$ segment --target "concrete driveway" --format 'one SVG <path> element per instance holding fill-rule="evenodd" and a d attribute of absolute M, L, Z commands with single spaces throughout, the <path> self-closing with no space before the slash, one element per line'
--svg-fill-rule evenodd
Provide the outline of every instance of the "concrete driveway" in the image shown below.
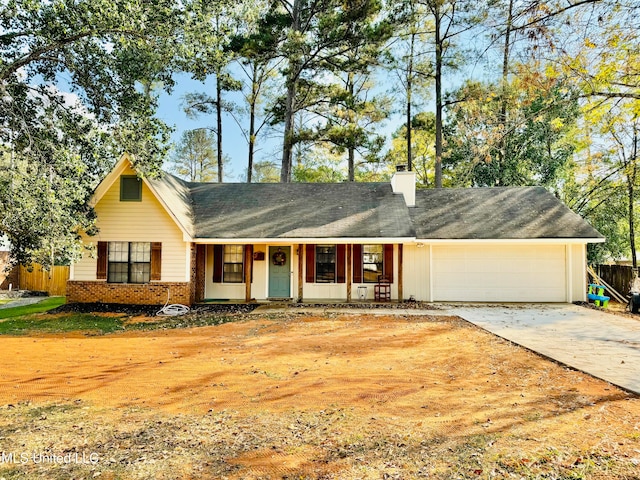
<path fill-rule="evenodd" d="M 15 307 L 30 305 L 35 303 L 39 303 L 49 297 L 43 296 L 38 296 L 36 297 L 19 297 L 5 304 L 0 305 L 0 309 L 14 308 Z"/>
<path fill-rule="evenodd" d="M 579 370 L 585 372 L 640 395 L 640 314 L 637 320 L 570 304 L 519 305 L 451 305 L 446 307 L 447 311 L 497 335 Z"/>

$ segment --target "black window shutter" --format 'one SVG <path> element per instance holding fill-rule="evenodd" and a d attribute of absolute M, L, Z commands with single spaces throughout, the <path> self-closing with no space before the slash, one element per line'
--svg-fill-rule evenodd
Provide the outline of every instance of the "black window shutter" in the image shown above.
<path fill-rule="evenodd" d="M 363 277 L 362 254 L 363 248 L 361 244 L 354 244 L 352 256 L 353 256 L 353 283 L 363 283 Z"/>
<path fill-rule="evenodd" d="M 99 241 L 97 247 L 97 264 L 96 279 L 100 280 L 103 279 L 107 279 L 108 253 L 108 242 Z"/>
<path fill-rule="evenodd" d="M 213 282 L 216 283 L 221 283 L 223 275 L 223 251 L 224 253 L 223 245 L 213 245 Z"/>
<path fill-rule="evenodd" d="M 384 272 L 384 276 L 389 282 L 393 283 L 394 279 L 393 278 L 394 267 L 393 260 L 393 244 L 384 244 L 384 267 L 383 265 Z"/>
<path fill-rule="evenodd" d="M 162 242 L 151 242 L 151 255 L 150 280 L 161 280 L 161 270 L 162 248 Z"/>
<path fill-rule="evenodd" d="M 346 245 L 342 244 L 336 244 L 336 275 L 337 283 L 346 283 Z"/>
<path fill-rule="evenodd" d="M 311 244 L 306 244 L 306 252 L 305 254 L 306 258 L 305 262 L 306 266 L 306 283 L 315 283 L 315 245 Z"/>

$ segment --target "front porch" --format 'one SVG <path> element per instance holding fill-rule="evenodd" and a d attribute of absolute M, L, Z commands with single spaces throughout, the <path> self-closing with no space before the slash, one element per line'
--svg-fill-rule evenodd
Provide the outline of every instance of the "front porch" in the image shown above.
<path fill-rule="evenodd" d="M 195 303 L 241 302 L 246 303 L 256 302 L 268 304 L 274 302 L 304 304 L 397 302 L 403 298 L 403 244 L 289 244 L 285 243 L 265 244 L 199 244 L 194 247 L 195 258 L 192 280 L 196 287 Z"/>

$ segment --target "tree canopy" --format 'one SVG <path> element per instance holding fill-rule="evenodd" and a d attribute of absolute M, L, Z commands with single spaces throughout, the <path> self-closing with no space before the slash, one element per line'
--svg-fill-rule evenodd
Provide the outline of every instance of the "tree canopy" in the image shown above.
<path fill-rule="evenodd" d="M 637 28 L 640 6 L 636 0 L 557 0 L 472 2 L 465 0 L 252 0 L 209 2 L 198 0 L 141 2 L 133 0 L 3 0 L 0 9 L 0 228 L 10 239 L 17 261 L 51 263 L 75 258 L 80 253 L 79 232 L 94 232 L 95 219 L 88 201 L 97 182 L 124 151 L 130 152 L 141 175 L 156 175 L 169 157 L 169 127 L 157 118 L 159 92 L 172 90 L 177 73 L 214 85 L 185 97 L 190 111 L 200 113 L 201 128 L 214 133 L 217 179 L 224 182 L 222 136 L 237 128 L 247 141 L 234 147 L 247 153 L 246 181 L 360 181 L 386 179 L 400 162 L 417 172 L 421 187 L 544 185 L 608 236 L 608 244 L 590 250 L 591 258 L 635 257 L 638 125 L 640 113 L 640 35 Z M 278 147 L 265 149 L 267 132 Z M 207 126 L 207 112 L 215 115 L 214 126 Z"/>
<path fill-rule="evenodd" d="M 173 33 L 179 22 L 179 13 L 173 1 L 163 0 L 153 3 L 122 0 L 56 0 L 45 2 L 26 0 L 10 0 L 1 3 L 0 21 L 0 228 L 10 239 L 14 259 L 26 264 L 34 258 L 46 265 L 77 256 L 79 231 L 92 232 L 93 215 L 88 203 L 89 197 L 98 180 L 123 151 L 131 153 L 140 172 L 149 175 L 157 174 L 167 151 L 168 127 L 154 116 L 157 100 L 154 89 L 158 84 L 170 89 L 172 66 L 166 61 L 177 40 Z"/>

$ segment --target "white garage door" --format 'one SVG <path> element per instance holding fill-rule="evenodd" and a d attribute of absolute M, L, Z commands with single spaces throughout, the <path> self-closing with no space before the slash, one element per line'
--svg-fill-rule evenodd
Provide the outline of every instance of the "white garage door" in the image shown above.
<path fill-rule="evenodd" d="M 486 245 L 462 245 L 460 246 L 433 246 L 433 293 L 435 301 L 478 301 L 501 302 L 566 302 L 565 246 L 561 245 L 542 246 Z"/>

